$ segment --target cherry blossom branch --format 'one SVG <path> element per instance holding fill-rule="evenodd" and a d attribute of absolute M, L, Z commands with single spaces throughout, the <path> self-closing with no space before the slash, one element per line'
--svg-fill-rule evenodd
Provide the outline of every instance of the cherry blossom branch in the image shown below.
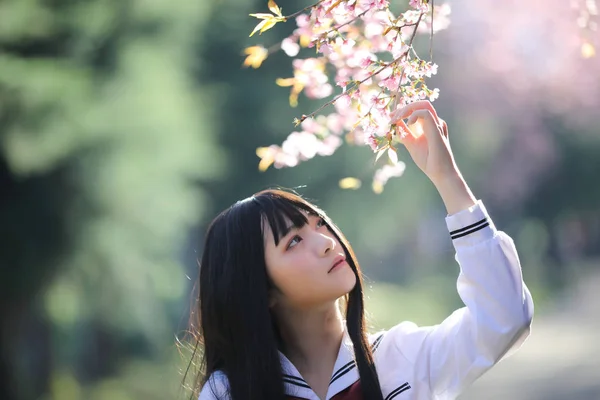
<path fill-rule="evenodd" d="M 336 31 L 345 26 L 350 24 L 366 15 L 366 13 L 370 11 L 371 10 L 367 9 L 348 21 L 332 28 L 328 31 L 320 35 L 322 36 L 326 36 L 330 33 Z"/>
<path fill-rule="evenodd" d="M 412 44 L 416 35 L 420 21 L 421 21 L 423 13 L 421 13 L 417 22 L 403 25 L 402 27 L 407 26 L 415 26 L 408 45 L 408 49 L 389 63 L 381 67 L 365 78 L 356 82 L 352 82 L 350 89 L 354 89 L 380 73 L 386 69 L 395 65 L 401 61 L 406 57 L 412 48 Z M 309 114 L 300 116 L 302 118 L 295 118 L 294 122 L 296 126 L 308 118 L 313 118 L 315 115 L 328 106 L 333 104 L 340 98 L 348 93 L 341 93 L 322 105 L 314 111 Z M 403 76 L 402 75 L 395 97 L 393 109 L 397 107 L 398 96 Z"/>
<path fill-rule="evenodd" d="M 402 174 L 405 165 L 398 158 L 393 142 L 395 126 L 389 125 L 390 111 L 398 105 L 426 98 L 434 101 L 439 95 L 439 89 L 429 90 L 424 80 L 437 72 L 437 64 L 421 59 L 413 45 L 421 23 L 430 12 L 432 21 L 429 56 L 432 60 L 435 10 L 433 0 L 410 0 L 409 9 L 396 18 L 389 12 L 388 1 L 365 1 L 358 6 L 367 8 L 354 11 L 357 2 L 345 0 L 321 0 L 292 14 L 284 17 L 274 0 L 267 0 L 270 13 L 249 14 L 261 20 L 251 33 L 264 32 L 279 23 L 295 17 L 298 27 L 292 35 L 269 47 L 255 46 L 246 48 L 244 65 L 257 68 L 270 54 L 282 49 L 289 57 L 295 57 L 301 48 L 315 46 L 321 56 L 305 58 L 294 58 L 294 77 L 276 79 L 277 86 L 290 87 L 290 106 L 295 107 L 302 92 L 309 98 L 331 98 L 309 114 L 294 119 L 295 126 L 302 125 L 300 129 L 291 132 L 281 145 L 272 145 L 257 148 L 256 153 L 260 160 L 258 169 L 264 171 L 274 164 L 275 168 L 292 167 L 317 155 L 326 156 L 333 154 L 344 142 L 341 134 L 346 130 L 346 143 L 370 147 L 377 154 L 375 162 L 387 151 L 390 162 L 378 168 L 373 177 L 373 191 L 380 193 L 388 179 Z M 334 94 L 327 67 L 332 67 L 339 85 L 343 88 L 342 93 Z M 356 185 L 357 179 L 348 178 L 340 182 L 340 187 L 347 188 Z M 336 103 L 336 112 L 316 118 L 326 107 Z M 382 59 L 379 53 L 391 54 L 391 62 Z M 449 11 L 447 5 L 439 16 L 443 19 Z M 413 31 L 404 33 L 404 27 L 414 27 Z M 441 26 L 436 23 L 435 29 L 444 29 L 448 22 Z"/>
<path fill-rule="evenodd" d="M 401 57 L 408 56 L 409 51 L 413 48 L 412 44 L 416 35 L 417 30 L 420 23 L 422 19 L 424 13 L 420 13 L 419 17 L 416 23 L 413 31 L 408 45 L 409 47 L 405 53 L 400 56 Z M 394 104 L 393 102 L 392 110 L 396 110 L 400 96 L 400 91 L 405 72 L 405 69 L 403 69 L 402 72 L 395 95 Z M 432 19 L 433 21 L 433 16 Z"/>
<path fill-rule="evenodd" d="M 430 0 L 431 2 L 431 17 L 430 38 L 430 47 L 429 51 L 430 58 L 430 62 L 433 62 L 433 45 L 434 25 L 434 17 L 435 9 L 434 0 Z"/>
<path fill-rule="evenodd" d="M 327 0 L 321 0 L 317 2 L 298 11 L 284 17 L 286 20 L 289 19 L 294 18 L 299 15 L 305 12 L 306 11 L 318 6 L 320 4 L 326 1 Z"/>

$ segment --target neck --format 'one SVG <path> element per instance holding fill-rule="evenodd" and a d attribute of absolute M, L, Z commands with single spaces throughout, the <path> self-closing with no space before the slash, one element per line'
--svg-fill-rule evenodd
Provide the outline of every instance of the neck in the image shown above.
<path fill-rule="evenodd" d="M 276 314 L 279 328 L 284 345 L 283 352 L 290 361 L 300 369 L 311 369 L 326 359 L 330 359 L 335 363 L 344 332 L 344 323 L 336 301 L 316 309 L 293 310 L 295 309 L 276 310 Z"/>

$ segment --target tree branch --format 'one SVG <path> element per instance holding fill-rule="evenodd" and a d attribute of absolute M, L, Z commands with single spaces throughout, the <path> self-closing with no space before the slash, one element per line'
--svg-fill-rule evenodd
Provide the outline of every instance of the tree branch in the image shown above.
<path fill-rule="evenodd" d="M 430 45 L 430 62 L 433 62 L 433 39 L 434 29 L 433 25 L 434 19 L 434 13 L 435 9 L 434 0 L 430 0 L 431 2 L 431 16 Z"/>
<path fill-rule="evenodd" d="M 320 4 L 324 2 L 326 0 L 321 0 L 317 2 L 300 10 L 289 15 L 284 17 L 286 20 L 297 16 L 308 10 L 318 6 Z"/>
<path fill-rule="evenodd" d="M 395 59 L 388 64 L 384 65 L 362 80 L 357 82 L 353 82 L 350 88 L 351 89 L 358 87 L 363 83 L 377 75 L 387 68 L 395 66 L 399 62 L 409 54 L 413 42 L 416 35 L 417 30 L 423 14 L 421 13 L 417 22 L 414 24 L 415 26 L 408 45 L 408 49 L 403 53 Z M 340 98 L 348 93 L 341 93 L 333 98 L 333 99 L 321 105 L 319 108 L 307 115 L 302 115 L 301 119 L 296 119 L 297 123 L 301 123 L 308 118 L 312 118 L 319 112 L 326 107 L 336 102 Z M 395 96 L 394 105 L 392 109 L 396 108 L 398 99 L 398 95 L 401 83 L 404 75 L 404 70 L 399 83 L 399 86 Z"/>

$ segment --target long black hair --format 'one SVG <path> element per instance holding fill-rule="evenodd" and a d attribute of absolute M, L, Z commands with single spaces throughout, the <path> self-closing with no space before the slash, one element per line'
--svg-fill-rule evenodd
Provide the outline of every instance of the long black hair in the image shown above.
<path fill-rule="evenodd" d="M 296 194 L 288 191 L 271 189 L 263 191 L 236 203 L 218 215 L 209 226 L 200 263 L 198 306 L 192 310 L 191 331 L 196 340 L 193 358 L 201 352 L 200 366 L 194 387 L 193 394 L 196 398 L 213 373 L 220 371 L 227 377 L 229 394 L 233 400 L 281 400 L 285 398 L 281 363 L 279 353 L 281 343 L 276 323 L 269 307 L 269 292 L 272 287 L 265 264 L 264 233 L 265 222 L 269 224 L 277 244 L 288 219 L 298 228 L 307 223 L 306 212 L 320 216 L 344 248 L 348 262 L 356 276 L 356 284 L 346 297 L 346 321 L 348 334 L 352 341 L 364 398 L 379 400 L 383 398 L 367 336 L 364 312 L 362 275 L 351 246 L 333 222 L 317 207 Z"/>

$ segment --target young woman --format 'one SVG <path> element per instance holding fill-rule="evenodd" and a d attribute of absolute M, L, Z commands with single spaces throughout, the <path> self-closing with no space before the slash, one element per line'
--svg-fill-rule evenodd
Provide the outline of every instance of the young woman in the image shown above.
<path fill-rule="evenodd" d="M 276 190 L 267 190 L 238 202 L 220 214 L 209 227 L 200 267 L 199 284 L 199 333 L 203 368 L 196 389 L 200 400 L 225 399 L 240 400 L 303 399 L 364 400 L 419 399 L 453 399 L 512 350 L 516 350 L 528 335 L 533 313 L 532 299 L 523 281 L 518 256 L 511 238 L 495 228 L 482 202 L 474 197 L 458 170 L 449 145 L 447 127 L 429 102 L 416 102 L 396 111 L 392 120 L 403 130 L 420 125 L 420 134 L 410 134 L 402 140 L 415 162 L 431 180 L 440 193 L 448 212 L 446 221 L 460 267 L 457 289 L 465 305 L 436 326 L 420 327 L 405 321 L 387 331 L 370 335 L 366 333 L 363 309 L 363 284 L 359 267 L 349 243 L 323 211 L 295 194 Z"/>

